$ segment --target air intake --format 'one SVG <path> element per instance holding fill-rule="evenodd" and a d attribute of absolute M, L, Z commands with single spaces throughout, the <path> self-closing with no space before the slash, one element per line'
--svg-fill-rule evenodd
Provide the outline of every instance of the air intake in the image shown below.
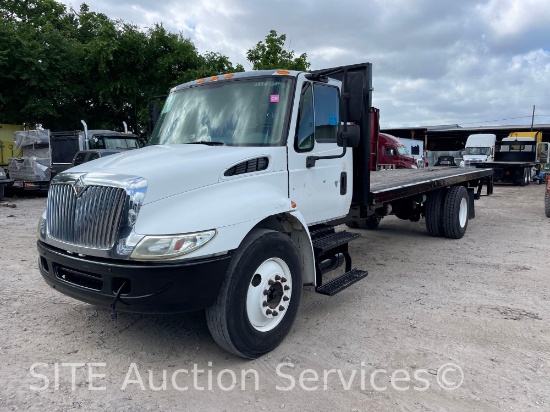
<path fill-rule="evenodd" d="M 259 157 L 261 158 L 252 159 L 235 165 L 225 171 L 224 176 L 233 176 L 242 174 L 255 172 L 267 169 L 269 161 L 267 157 Z"/>

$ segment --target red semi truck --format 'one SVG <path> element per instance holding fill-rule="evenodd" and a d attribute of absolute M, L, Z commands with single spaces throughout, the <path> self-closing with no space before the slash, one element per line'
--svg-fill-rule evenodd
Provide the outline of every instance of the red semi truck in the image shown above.
<path fill-rule="evenodd" d="M 371 134 L 373 137 L 371 141 L 371 155 L 370 170 L 375 171 L 381 168 L 387 168 L 388 164 L 392 168 L 399 169 L 410 168 L 417 168 L 417 163 L 413 156 L 409 154 L 406 147 L 397 137 L 387 134 L 379 132 L 379 108 L 371 108 Z"/>

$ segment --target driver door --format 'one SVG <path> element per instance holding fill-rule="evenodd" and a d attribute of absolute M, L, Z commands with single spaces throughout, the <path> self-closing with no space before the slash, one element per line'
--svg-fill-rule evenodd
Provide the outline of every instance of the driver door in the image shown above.
<path fill-rule="evenodd" d="M 294 135 L 294 142 L 288 141 L 289 197 L 293 200 L 304 217 L 308 225 L 324 222 L 342 217 L 348 214 L 352 196 L 353 181 L 352 162 L 352 151 L 348 150 L 346 155 L 342 158 L 317 160 L 315 166 L 308 168 L 306 162 L 308 156 L 331 156 L 341 154 L 343 149 L 336 144 L 338 129 L 340 124 L 339 113 L 340 93 L 338 87 L 330 84 L 305 81 L 302 85 Z"/>

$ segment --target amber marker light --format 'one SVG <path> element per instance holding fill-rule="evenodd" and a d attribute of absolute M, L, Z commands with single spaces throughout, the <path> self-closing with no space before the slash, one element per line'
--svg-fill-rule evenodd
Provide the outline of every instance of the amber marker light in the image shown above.
<path fill-rule="evenodd" d="M 209 79 L 212 81 L 217 81 L 219 78 L 219 76 L 214 76 Z"/>
<path fill-rule="evenodd" d="M 291 206 L 294 210 L 297 206 L 296 203 L 293 201 L 291 201 Z"/>
<path fill-rule="evenodd" d="M 199 80 L 198 78 L 197 83 L 199 83 L 199 84 L 204 82 L 206 80 L 203 78 L 200 79 Z"/>
<path fill-rule="evenodd" d="M 291 73 L 287 70 L 277 70 L 276 73 L 279 74 L 284 75 L 288 75 Z"/>
<path fill-rule="evenodd" d="M 225 74 L 224 77 L 225 79 L 229 79 L 235 76 L 233 75 L 235 74 Z"/>

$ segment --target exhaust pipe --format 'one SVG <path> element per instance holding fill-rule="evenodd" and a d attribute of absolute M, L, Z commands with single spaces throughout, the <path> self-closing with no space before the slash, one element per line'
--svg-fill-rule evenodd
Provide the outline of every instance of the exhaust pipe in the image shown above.
<path fill-rule="evenodd" d="M 123 120 L 124 132 L 126 134 L 128 134 L 128 130 L 127 123 L 124 121 Z"/>
<path fill-rule="evenodd" d="M 88 142 L 88 130 L 86 122 L 83 120 L 81 120 L 82 126 L 83 124 L 84 131 L 85 141 Z"/>

